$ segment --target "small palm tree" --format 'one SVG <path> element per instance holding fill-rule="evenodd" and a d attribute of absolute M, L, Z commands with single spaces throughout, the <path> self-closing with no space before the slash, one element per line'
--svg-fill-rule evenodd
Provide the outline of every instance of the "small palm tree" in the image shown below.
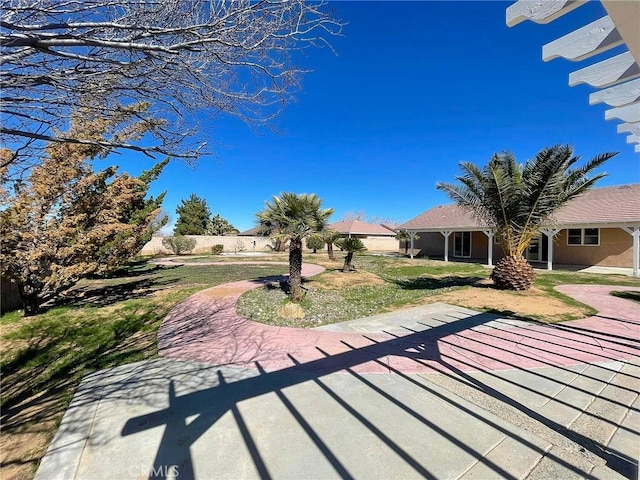
<path fill-rule="evenodd" d="M 350 272 L 353 268 L 352 263 L 353 257 L 355 252 L 361 252 L 367 250 L 363 243 L 359 238 L 351 237 L 353 238 L 343 238 L 336 241 L 335 243 L 338 247 L 347 252 L 345 259 L 343 268 L 343 272 Z"/>
<path fill-rule="evenodd" d="M 328 228 L 322 232 L 322 236 L 327 246 L 327 252 L 329 260 L 335 261 L 335 256 L 333 250 L 333 246 L 336 241 L 342 236 L 338 231 Z"/>
<path fill-rule="evenodd" d="M 618 153 L 606 153 L 598 155 L 581 167 L 571 168 L 580 158 L 573 155 L 573 147 L 557 145 L 543 149 L 535 157 L 524 164 L 517 164 L 514 156 L 507 152 L 494 155 L 482 170 L 468 161 L 460 164 L 464 175 L 455 177 L 461 184 L 438 183 L 437 188 L 443 191 L 457 204 L 470 210 L 478 219 L 487 223 L 492 229 L 506 256 L 494 266 L 491 277 L 498 289 L 525 290 L 531 287 L 535 278 L 533 267 L 524 259 L 523 253 L 542 225 L 553 221 L 553 213 L 565 203 L 590 189 L 605 173 L 598 174 L 591 178 L 586 175 Z"/>
<path fill-rule="evenodd" d="M 329 218 L 333 212 L 333 209 L 321 209 L 322 200 L 314 194 L 309 195 L 305 194 L 283 193 L 278 197 L 274 195 L 272 203 L 266 202 L 265 209 L 256 214 L 259 234 L 272 237 L 282 241 L 289 241 L 289 282 L 292 300 L 299 301 L 303 298 L 301 273 L 302 265 L 302 251 L 304 239 L 325 229 Z"/>
<path fill-rule="evenodd" d="M 410 246 L 411 237 L 409 233 L 405 230 L 401 230 L 396 236 L 396 239 L 402 242 L 404 242 L 405 252 L 403 253 L 408 254 L 409 244 Z M 416 240 L 420 239 L 419 235 L 415 234 L 414 235 L 414 240 Z"/>

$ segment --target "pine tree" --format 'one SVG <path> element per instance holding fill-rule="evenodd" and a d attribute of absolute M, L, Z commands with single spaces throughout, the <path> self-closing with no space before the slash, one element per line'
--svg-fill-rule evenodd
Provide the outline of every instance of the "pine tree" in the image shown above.
<path fill-rule="evenodd" d="M 207 203 L 206 199 L 200 197 L 195 194 L 191 194 L 189 198 L 185 200 L 183 199 L 176 210 L 178 217 L 174 230 L 174 235 L 206 235 L 210 219 L 211 213 Z"/>
<path fill-rule="evenodd" d="M 82 144 L 53 143 L 46 148 L 46 156 L 28 174 L 25 181 L 18 184 L 9 192 L 5 192 L 6 208 L 0 212 L 0 233 L 4 243 L 0 256 L 1 274 L 13 280 L 18 286 L 27 316 L 39 313 L 42 303 L 74 285 L 78 280 L 90 274 L 104 273 L 122 264 L 134 256 L 162 223 L 157 221 L 164 195 L 146 198 L 150 183 L 156 179 L 169 160 L 165 160 L 136 178 L 125 173 L 119 174 L 115 165 L 95 172 L 90 160 L 105 153 L 99 146 Z M 118 127 L 130 119 L 88 121 L 80 115 L 71 124 L 70 133 L 87 138 L 100 138 L 106 132 L 121 131 L 122 138 L 137 138 L 144 133 L 144 125 Z"/>
<path fill-rule="evenodd" d="M 215 214 L 210 220 L 207 227 L 207 234 L 212 235 L 220 236 L 232 234 L 231 235 L 237 234 L 240 231 L 234 227 L 229 221 L 222 217 L 218 214 Z"/>

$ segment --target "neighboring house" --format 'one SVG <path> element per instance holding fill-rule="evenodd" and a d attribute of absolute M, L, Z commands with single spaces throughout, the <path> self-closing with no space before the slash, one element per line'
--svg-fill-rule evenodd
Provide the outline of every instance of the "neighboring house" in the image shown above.
<path fill-rule="evenodd" d="M 525 255 L 530 262 L 545 262 L 551 271 L 553 263 L 590 266 L 632 267 L 634 276 L 639 276 L 640 240 L 640 183 L 593 189 L 574 199 L 557 211 L 552 221 L 540 230 L 540 235 L 530 243 Z M 451 256 L 456 259 L 480 262 L 490 264 L 503 256 L 502 250 L 495 241 L 493 233 L 489 227 L 473 217 L 471 213 L 456 205 L 441 205 L 433 208 L 397 227 L 407 231 L 411 236 L 418 234 L 419 238 L 412 241 L 411 253 L 448 260 Z"/>
<path fill-rule="evenodd" d="M 354 237 L 362 239 L 383 238 L 395 238 L 396 232 L 389 227 L 377 224 L 368 223 L 357 220 L 345 220 L 343 221 L 339 221 L 329 225 L 329 228 L 337 231 L 345 237 Z"/>
<path fill-rule="evenodd" d="M 396 237 L 396 232 L 387 226 L 363 222 L 358 220 L 345 220 L 333 223 L 328 227 L 339 232 L 344 237 L 353 237 L 361 239 L 368 251 L 373 252 L 397 252 L 399 243 Z"/>
<path fill-rule="evenodd" d="M 258 236 L 257 230 L 258 232 L 258 227 L 254 227 L 252 228 L 242 232 L 238 233 L 237 236 Z"/>

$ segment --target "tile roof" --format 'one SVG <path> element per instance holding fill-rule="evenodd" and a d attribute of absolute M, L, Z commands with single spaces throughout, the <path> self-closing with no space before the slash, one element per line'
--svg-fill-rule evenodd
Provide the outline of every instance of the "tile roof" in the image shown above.
<path fill-rule="evenodd" d="M 427 211 L 399 226 L 398 229 L 409 229 L 409 230 L 421 228 L 440 229 L 463 229 L 467 228 L 472 230 L 482 228 L 482 224 L 475 219 L 470 212 L 456 205 L 439 205 Z"/>
<path fill-rule="evenodd" d="M 256 236 L 259 234 L 257 233 L 258 227 L 253 227 L 253 228 L 246 230 L 237 234 L 237 236 Z"/>
<path fill-rule="evenodd" d="M 338 221 L 328 226 L 342 234 L 376 235 L 389 236 L 395 236 L 396 232 L 381 225 L 367 223 L 356 220 L 348 220 L 344 221 Z"/>
<path fill-rule="evenodd" d="M 569 202 L 558 210 L 555 215 L 556 223 L 565 225 L 576 224 L 603 223 L 640 223 L 640 184 L 625 185 L 599 188 L 592 189 L 579 197 Z"/>
<path fill-rule="evenodd" d="M 625 185 L 597 188 L 590 190 L 569 202 L 556 212 L 553 223 L 564 226 L 586 224 L 617 223 L 627 223 L 640 224 L 640 184 Z M 456 205 L 441 205 L 433 208 L 421 214 L 398 227 L 398 229 L 460 229 L 477 230 L 483 228 L 484 224 L 475 219 L 471 213 Z"/>

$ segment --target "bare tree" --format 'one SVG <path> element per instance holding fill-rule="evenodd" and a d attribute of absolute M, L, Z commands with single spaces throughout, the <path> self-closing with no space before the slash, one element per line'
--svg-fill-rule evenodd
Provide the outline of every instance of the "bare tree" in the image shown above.
<path fill-rule="evenodd" d="M 136 150 L 152 156 L 159 154 L 192 159 L 202 153 L 207 125 L 212 117 L 222 112 L 238 117 L 255 126 L 267 121 L 277 114 L 298 88 L 303 69 L 296 67 L 298 51 L 308 46 L 328 46 L 325 37 L 341 33 L 342 26 L 322 2 L 306 4 L 303 0 L 3 0 L 0 24 L 0 109 L 3 146 L 11 152 L 0 155 L 3 164 L 17 164 L 45 142 L 85 143 L 91 140 L 74 138 L 61 133 L 68 128 L 70 112 L 95 108 L 94 117 L 115 115 L 133 103 L 149 102 L 147 115 L 138 119 L 151 122 L 154 141 L 139 146 L 115 137 L 92 141 L 104 148 Z"/>

